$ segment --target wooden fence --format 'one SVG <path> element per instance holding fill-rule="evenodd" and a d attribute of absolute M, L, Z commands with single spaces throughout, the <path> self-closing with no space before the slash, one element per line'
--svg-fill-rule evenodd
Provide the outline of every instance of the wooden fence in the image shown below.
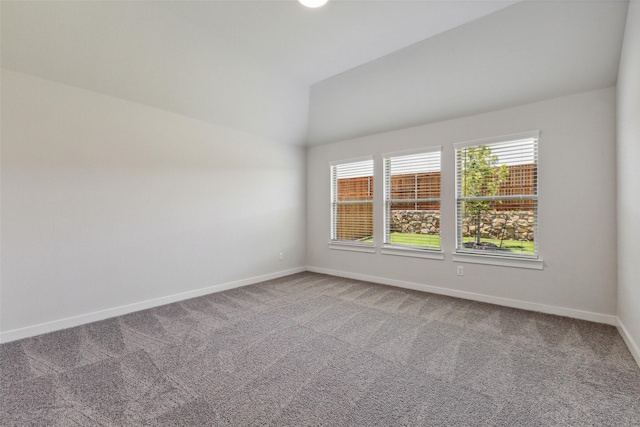
<path fill-rule="evenodd" d="M 524 165 L 516 165 L 508 167 L 509 171 L 507 182 L 501 185 L 497 196 L 514 195 L 535 195 L 535 185 L 537 174 L 536 165 L 530 164 Z M 529 200 L 512 200 L 510 201 L 503 201 L 499 203 L 492 203 L 489 209 L 500 211 L 533 210 L 533 202 Z"/>
<path fill-rule="evenodd" d="M 373 177 L 356 177 L 337 180 L 337 201 L 361 201 L 366 203 L 338 205 L 335 221 L 336 227 L 336 238 L 342 240 L 356 240 L 373 236 L 373 205 L 364 201 L 373 201 Z M 441 172 L 425 173 L 398 175 L 392 176 L 390 184 L 390 195 L 392 200 L 440 198 Z M 535 190 L 536 170 L 536 164 L 509 166 L 507 182 L 500 186 L 498 195 L 533 195 Z M 499 203 L 492 203 L 489 209 L 501 211 L 533 210 L 533 202 L 525 200 L 512 200 Z M 396 202 L 391 205 L 391 210 L 440 210 L 439 202 Z"/>
<path fill-rule="evenodd" d="M 399 175 L 392 176 L 390 182 L 390 197 L 392 200 L 405 199 L 427 199 L 440 198 L 440 194 L 441 176 L 440 172 Z M 439 202 L 416 202 L 402 203 L 396 202 L 391 205 L 392 210 L 435 210 L 439 209 Z"/>
<path fill-rule="evenodd" d="M 354 178 L 339 179 L 337 183 L 337 201 L 361 201 L 364 203 L 348 204 L 341 204 L 337 206 L 336 215 L 334 220 L 336 225 L 336 238 L 340 240 L 357 240 L 373 236 L 373 177 L 358 177 Z"/>

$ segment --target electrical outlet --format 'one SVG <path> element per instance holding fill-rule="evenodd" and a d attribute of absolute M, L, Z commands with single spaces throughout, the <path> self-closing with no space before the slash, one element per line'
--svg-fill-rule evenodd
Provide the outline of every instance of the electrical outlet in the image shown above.
<path fill-rule="evenodd" d="M 283 252 L 279 252 L 278 258 L 280 262 L 281 261 L 284 259 L 284 255 Z"/>
<path fill-rule="evenodd" d="M 464 271 L 463 266 L 457 266 L 457 274 L 458 276 L 462 276 L 464 275 Z"/>

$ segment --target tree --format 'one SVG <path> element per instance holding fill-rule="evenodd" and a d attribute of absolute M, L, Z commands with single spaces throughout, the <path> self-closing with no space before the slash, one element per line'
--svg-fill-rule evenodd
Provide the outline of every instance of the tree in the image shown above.
<path fill-rule="evenodd" d="M 461 189 L 463 197 L 491 197 L 497 195 L 502 184 L 506 182 L 509 174 L 509 168 L 504 164 L 498 166 L 498 157 L 492 154 L 490 147 L 483 145 L 475 147 L 470 147 L 463 150 L 462 167 L 462 176 Z M 465 213 L 469 213 L 475 220 L 476 224 L 476 244 L 481 245 L 481 217 L 483 212 L 489 208 L 491 202 L 482 200 L 484 201 L 465 201 Z"/>

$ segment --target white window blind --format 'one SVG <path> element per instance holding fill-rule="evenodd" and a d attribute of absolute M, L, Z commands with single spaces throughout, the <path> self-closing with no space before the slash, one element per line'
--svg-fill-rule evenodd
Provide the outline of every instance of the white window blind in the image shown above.
<path fill-rule="evenodd" d="M 336 242 L 348 242 L 373 246 L 373 159 L 337 164 L 331 166 L 331 208 L 332 212 L 331 221 L 331 241 Z"/>
<path fill-rule="evenodd" d="M 456 154 L 457 252 L 463 252 L 522 257 L 537 257 L 538 251 L 537 233 L 538 187 L 537 175 L 538 153 L 537 148 L 538 140 L 537 131 L 523 135 L 479 143 L 455 144 Z"/>
<path fill-rule="evenodd" d="M 385 245 L 403 246 L 424 249 L 440 249 L 440 214 L 441 152 L 440 148 L 426 152 L 396 156 L 384 156 L 384 173 L 385 223 L 384 241 Z"/>

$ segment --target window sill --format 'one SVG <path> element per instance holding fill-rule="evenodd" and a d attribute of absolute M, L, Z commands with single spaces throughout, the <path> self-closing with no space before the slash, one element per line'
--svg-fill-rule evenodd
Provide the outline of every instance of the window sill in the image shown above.
<path fill-rule="evenodd" d="M 350 251 L 368 253 L 375 253 L 376 251 L 375 247 L 372 245 L 352 243 L 333 242 L 329 242 L 329 249 L 338 250 Z"/>
<path fill-rule="evenodd" d="M 429 259 L 444 260 L 445 256 L 441 250 L 433 249 L 421 249 L 409 247 L 404 247 L 391 245 L 387 245 L 382 247 L 381 254 L 388 255 L 401 256 L 421 258 L 425 259 Z"/>
<path fill-rule="evenodd" d="M 543 270 L 544 265 L 543 264 L 543 260 L 539 258 L 530 258 L 512 257 L 496 255 L 490 255 L 455 252 L 451 255 L 454 262 L 462 262 L 480 264 L 502 266 L 520 268 Z"/>

